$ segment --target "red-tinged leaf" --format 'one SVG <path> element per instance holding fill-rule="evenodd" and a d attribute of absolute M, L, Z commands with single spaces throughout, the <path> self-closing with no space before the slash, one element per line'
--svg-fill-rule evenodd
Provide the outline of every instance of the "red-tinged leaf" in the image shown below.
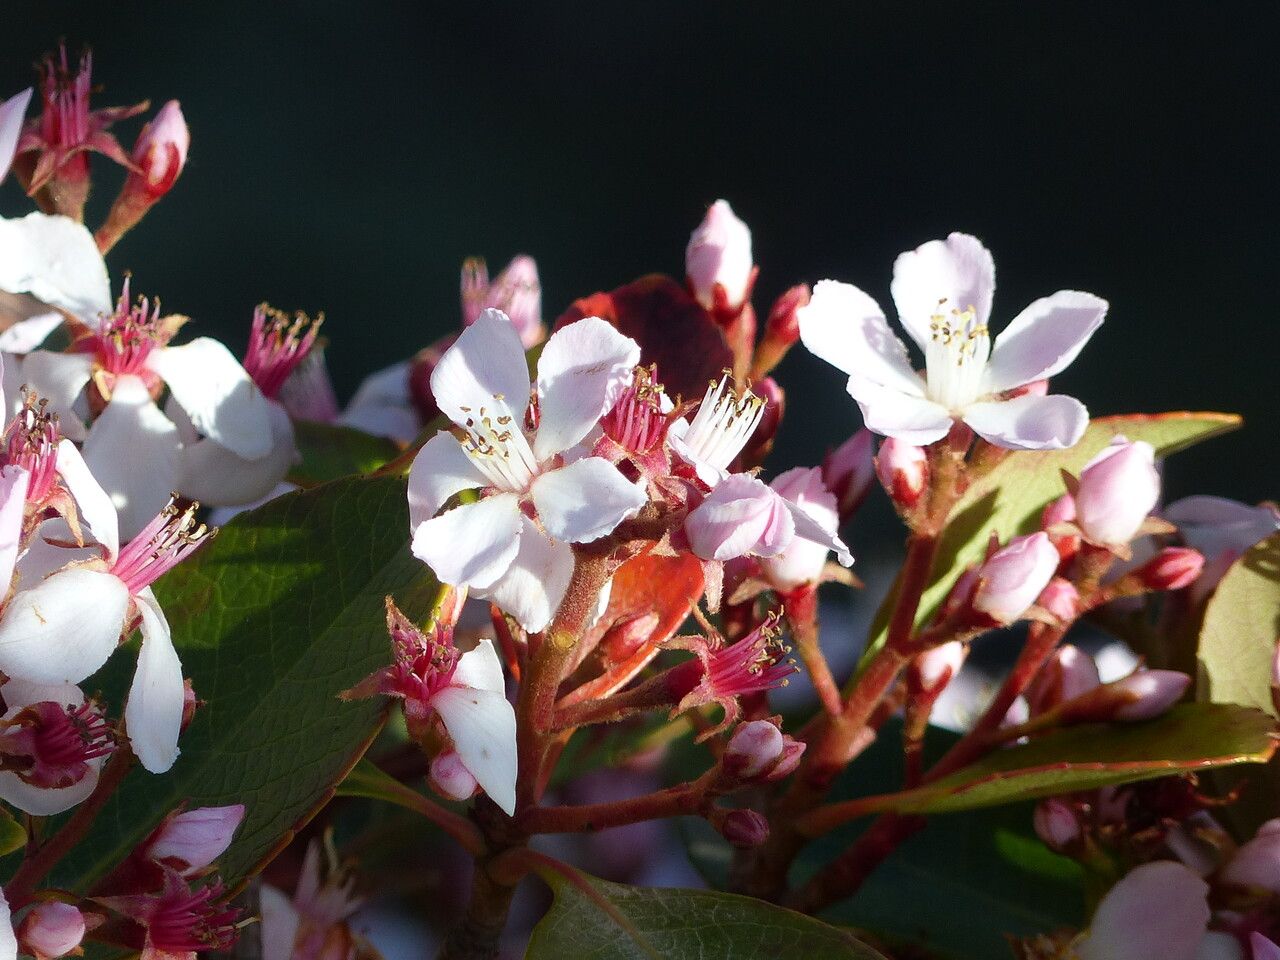
<path fill-rule="evenodd" d="M 664 275 L 651 274 L 611 291 L 597 293 L 574 302 L 555 322 L 556 329 L 587 316 L 600 316 L 640 344 L 642 364 L 657 363 L 659 378 L 673 398 L 698 399 L 704 394 L 708 381 L 719 377 L 723 369 L 733 366 L 733 356 L 723 334 L 714 321 L 681 284 Z"/>

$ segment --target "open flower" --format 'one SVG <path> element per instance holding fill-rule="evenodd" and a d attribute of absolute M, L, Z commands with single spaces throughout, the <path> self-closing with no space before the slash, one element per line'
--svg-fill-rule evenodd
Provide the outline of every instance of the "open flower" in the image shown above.
<path fill-rule="evenodd" d="M 827 280 L 816 284 L 810 303 L 800 311 L 801 338 L 810 351 L 849 375 L 847 390 L 860 405 L 868 429 L 919 446 L 942 439 L 958 419 L 994 445 L 1014 449 L 1068 448 L 1078 441 L 1089 420 L 1085 408 L 1074 398 L 1027 393 L 1005 400 L 1004 394 L 1058 373 L 1070 364 L 1103 320 L 1108 304 L 1088 292 L 1061 291 L 1031 303 L 991 342 L 988 325 L 995 283 L 992 256 L 975 237 L 953 232 L 945 241 L 932 241 L 901 255 L 895 263 L 892 291 L 901 324 L 925 356 L 926 375 L 923 380 L 914 371 L 903 343 L 891 332 L 882 310 L 870 296 L 850 284 Z"/>
<path fill-rule="evenodd" d="M 1081 960 L 1194 960 L 1206 934 L 1210 911 L 1207 901 L 1208 885 L 1187 866 L 1169 861 L 1157 861 L 1137 867 L 1116 883 L 1098 905 L 1088 933 L 1074 948 Z"/>
<path fill-rule="evenodd" d="M 455 432 L 439 431 L 417 454 L 408 481 L 413 554 L 428 564 L 443 583 L 471 587 L 516 617 L 529 631 L 545 628 L 566 590 L 573 563 L 570 543 L 590 542 L 608 534 L 646 503 L 646 495 L 604 458 L 589 456 L 571 460 L 565 454 L 589 433 L 626 385 L 639 358 L 639 347 L 601 319 L 589 317 L 564 327 L 550 338 L 539 359 L 533 408 L 524 350 L 515 328 L 500 310 L 485 310 L 442 357 L 430 380 L 441 411 L 456 425 Z M 437 514 L 455 494 L 478 489 L 480 497 Z"/>

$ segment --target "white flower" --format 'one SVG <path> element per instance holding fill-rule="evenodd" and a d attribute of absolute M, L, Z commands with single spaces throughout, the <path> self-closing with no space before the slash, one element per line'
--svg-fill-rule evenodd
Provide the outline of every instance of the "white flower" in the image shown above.
<path fill-rule="evenodd" d="M 0 771 L 0 799 L 34 816 L 50 816 L 65 811 L 85 800 L 92 792 L 98 781 L 100 769 L 106 760 L 106 756 L 96 756 L 85 761 L 88 769 L 84 776 L 73 785 L 62 787 L 40 787 L 26 781 L 13 771 Z M 85 703 L 84 694 L 78 686 L 70 683 L 33 683 L 26 680 L 10 679 L 0 687 L 7 710 L 1 719 L 9 720 L 29 706 L 46 701 L 69 707 L 82 707 Z"/>
<path fill-rule="evenodd" d="M 442 431 L 425 444 L 416 457 L 408 480 L 413 553 L 429 565 L 441 582 L 473 588 L 516 617 L 529 630 L 542 630 L 549 622 L 566 588 L 574 565 L 569 544 L 602 538 L 645 504 L 645 494 L 604 458 L 586 456 L 567 462 L 566 454 L 587 435 L 625 387 L 639 358 L 639 346 L 601 319 L 589 317 L 564 327 L 549 339 L 539 359 L 536 386 L 536 428 L 529 429 L 530 383 L 519 334 L 504 314 L 485 310 L 442 357 L 430 381 L 439 408 L 456 426 L 456 433 Z M 482 498 L 436 515 L 449 499 L 464 490 L 478 490 Z"/>
<path fill-rule="evenodd" d="M 28 88 L 0 103 L 0 183 L 4 182 L 13 160 L 20 135 L 25 113 L 32 96 L 33 88 Z"/>
<path fill-rule="evenodd" d="M 991 342 L 988 325 L 995 282 L 991 255 L 975 237 L 953 232 L 945 241 L 932 241 L 901 255 L 895 263 L 892 291 L 901 324 L 925 356 L 926 377 L 922 380 L 914 371 L 903 343 L 893 335 L 880 308 L 870 296 L 849 284 L 828 280 L 816 284 L 810 303 L 799 310 L 801 338 L 810 351 L 849 375 L 847 390 L 860 405 L 868 429 L 916 445 L 928 445 L 946 436 L 954 420 L 961 420 L 992 444 L 1013 449 L 1053 449 L 1074 446 L 1088 423 L 1087 411 L 1077 400 L 1064 396 L 1040 396 L 1030 392 L 1004 400 L 1001 395 L 1057 374 L 1071 363 L 1105 317 L 1107 302 L 1089 293 L 1061 291 L 1031 303 Z"/>

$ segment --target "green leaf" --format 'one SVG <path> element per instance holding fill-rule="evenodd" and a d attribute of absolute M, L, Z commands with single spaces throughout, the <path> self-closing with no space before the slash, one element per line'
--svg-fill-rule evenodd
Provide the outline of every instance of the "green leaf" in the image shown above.
<path fill-rule="evenodd" d="M 806 916 L 747 897 L 702 890 L 633 887 L 609 882 L 574 872 L 570 876 L 549 869 L 540 872 L 556 894 L 553 906 L 534 929 L 525 955 L 528 960 L 640 960 L 775 960 L 782 957 L 820 960 L 885 960 L 880 954 L 855 939 L 851 934 Z"/>
<path fill-rule="evenodd" d="M 1009 454 L 986 475 L 974 481 L 953 510 L 939 547 L 934 579 L 923 595 L 917 618 L 918 625 L 930 619 L 966 566 L 980 560 L 993 530 L 1002 540 L 1037 530 L 1042 509 L 1065 492 L 1061 470 L 1076 474 L 1117 435 L 1151 443 L 1158 457 L 1166 457 L 1195 444 L 1238 428 L 1242 420 L 1234 414 L 1177 412 L 1153 415 L 1124 415 L 1093 420 L 1078 445 L 1066 450 L 1020 451 Z M 892 590 L 878 614 L 863 663 L 884 643 L 893 598 Z"/>
<path fill-rule="evenodd" d="M 27 831 L 12 815 L 6 808 L 0 806 L 0 857 L 4 857 L 24 847 L 27 841 Z"/>
<path fill-rule="evenodd" d="M 296 444 L 302 460 L 288 474 L 289 481 L 303 487 L 309 487 L 346 476 L 371 473 L 397 457 L 401 452 L 400 446 L 390 439 L 371 435 L 350 427 L 296 419 L 293 423 Z"/>
<path fill-rule="evenodd" d="M 408 553 L 404 478 L 348 478 L 281 498 L 239 516 L 209 545 L 158 582 L 155 590 L 168 616 L 184 668 L 200 698 L 207 701 L 181 739 L 182 753 L 171 772 L 157 777 L 136 768 L 97 819 L 85 842 L 55 872 L 56 885 L 83 891 L 121 860 L 167 812 L 184 802 L 194 807 L 245 802 L 247 816 L 219 867 L 231 886 L 258 871 L 325 802 L 367 747 L 382 722 L 386 709 L 378 700 L 341 703 L 336 695 L 389 660 L 383 597 L 391 593 L 409 616 L 421 618 L 430 610 L 437 587 L 424 566 Z M 113 657 L 113 666 L 131 671 L 133 652 L 127 649 Z"/>
<path fill-rule="evenodd" d="M 1271 689 L 1272 663 L 1280 633 L 1280 536 L 1279 532 L 1258 544 L 1244 554 L 1227 572 L 1207 606 L 1199 643 L 1201 670 L 1199 697 L 1218 703 L 1233 703 L 1254 707 L 1277 716 Z"/>

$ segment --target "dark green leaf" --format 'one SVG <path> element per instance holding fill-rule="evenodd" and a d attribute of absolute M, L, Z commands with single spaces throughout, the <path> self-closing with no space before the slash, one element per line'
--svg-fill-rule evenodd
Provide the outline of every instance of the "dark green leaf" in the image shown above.
<path fill-rule="evenodd" d="M 289 481 L 303 487 L 308 487 L 346 476 L 370 473 L 396 458 L 401 452 L 400 446 L 390 439 L 374 436 L 349 427 L 296 419 L 293 424 L 296 444 L 302 459 L 289 473 Z"/>

